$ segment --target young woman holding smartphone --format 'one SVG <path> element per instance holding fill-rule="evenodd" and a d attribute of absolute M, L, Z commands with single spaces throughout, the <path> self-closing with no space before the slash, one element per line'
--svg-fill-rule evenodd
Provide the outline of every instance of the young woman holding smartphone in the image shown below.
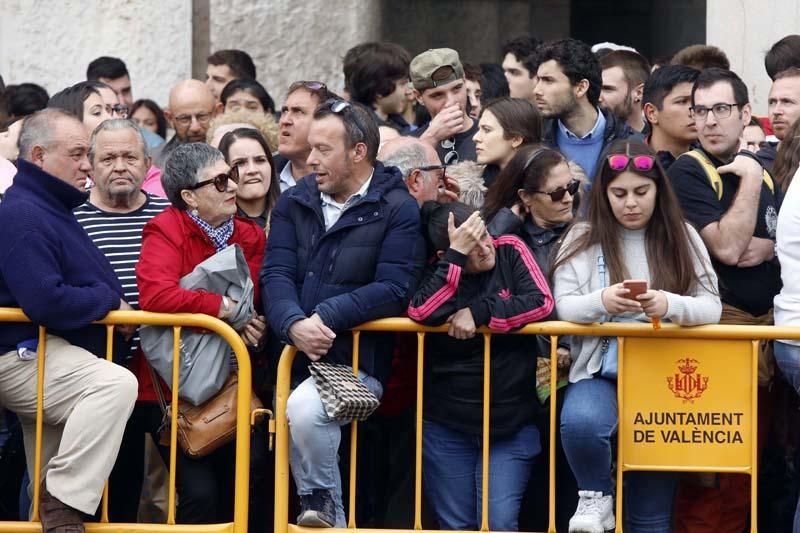
<path fill-rule="evenodd" d="M 554 294 L 558 316 L 564 320 L 581 323 L 610 321 L 613 317 L 647 322 L 655 318 L 683 325 L 718 323 L 721 311 L 716 278 L 706 249 L 696 230 L 685 222 L 677 198 L 655 153 L 645 143 L 624 140 L 613 143 L 604 154 L 591 190 L 587 220 L 574 225 L 565 236 L 554 265 Z M 579 504 L 570 522 L 569 532 L 595 532 L 614 528 L 612 462 L 611 438 L 616 433 L 618 420 L 616 378 L 602 376 L 603 358 L 608 352 L 608 338 L 573 336 L 571 346 L 572 366 L 561 418 L 562 444 L 579 487 Z M 672 504 L 677 476 L 670 473 L 631 472 L 626 475 L 626 495 L 636 496 L 626 499 L 626 531 L 671 532 Z M 646 280 L 648 289 L 631 300 L 630 289 L 623 285 L 626 280 Z"/>

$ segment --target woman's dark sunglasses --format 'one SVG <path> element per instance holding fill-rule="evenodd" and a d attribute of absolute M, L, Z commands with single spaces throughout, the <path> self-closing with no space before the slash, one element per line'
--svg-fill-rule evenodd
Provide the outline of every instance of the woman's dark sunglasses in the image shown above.
<path fill-rule="evenodd" d="M 239 173 L 238 166 L 234 164 L 227 173 L 219 174 L 212 179 L 201 181 L 187 188 L 189 190 L 195 190 L 207 185 L 214 183 L 213 184 L 217 191 L 222 192 L 226 192 L 228 185 L 228 180 L 230 180 L 237 184 L 239 183 Z"/>
<path fill-rule="evenodd" d="M 639 155 L 631 156 L 622 154 L 609 155 L 607 159 L 609 167 L 615 171 L 624 171 L 632 162 L 635 169 L 639 171 L 646 172 L 652 170 L 655 164 L 655 157 L 648 155 Z"/>
<path fill-rule="evenodd" d="M 553 190 L 548 192 L 542 191 L 532 191 L 539 194 L 544 194 L 548 195 L 553 202 L 558 202 L 562 200 L 568 191 L 571 196 L 575 196 L 580 186 L 580 182 L 577 180 L 572 180 L 565 186 L 561 186 Z"/>

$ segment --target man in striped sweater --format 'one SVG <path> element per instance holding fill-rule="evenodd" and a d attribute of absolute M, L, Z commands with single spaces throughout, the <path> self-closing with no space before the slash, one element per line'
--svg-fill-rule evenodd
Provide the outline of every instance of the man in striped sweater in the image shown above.
<path fill-rule="evenodd" d="M 168 200 L 151 195 L 140 189 L 151 162 L 144 137 L 135 123 L 126 119 L 112 119 L 101 123 L 90 137 L 89 158 L 93 168 L 92 175 L 94 183 L 88 200 L 73 211 L 77 219 L 94 243 L 107 258 L 122 286 L 125 300 L 135 309 L 139 309 L 135 267 L 140 255 L 143 226 L 152 218 L 170 205 Z M 136 522 L 143 472 L 144 448 L 143 433 L 156 433 L 161 419 L 160 409 L 155 402 L 150 377 L 139 352 L 138 333 L 134 336 L 132 350 L 122 362 L 139 378 L 139 400 L 128 423 L 117 460 L 110 477 L 111 490 L 110 511 L 112 520 L 119 522 Z"/>

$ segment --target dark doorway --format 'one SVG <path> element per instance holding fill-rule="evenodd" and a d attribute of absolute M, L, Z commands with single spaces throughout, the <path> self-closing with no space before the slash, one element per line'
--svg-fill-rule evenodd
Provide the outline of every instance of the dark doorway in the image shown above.
<path fill-rule="evenodd" d="M 706 0 L 543 0 L 403 0 L 381 0 L 380 39 L 395 42 L 406 47 L 413 56 L 427 49 L 446 46 L 458 50 L 463 62 L 501 62 L 500 51 L 503 43 L 517 36 L 528 33 L 542 40 L 549 40 L 574 37 L 591 44 L 607 41 L 633 46 L 651 60 L 669 55 L 689 44 L 705 43 Z"/>
<path fill-rule="evenodd" d="M 657 60 L 672 55 L 683 47 L 693 44 L 704 44 L 706 37 L 706 0 L 672 0 L 668 2 L 653 0 L 612 0 L 608 1 L 586 0 L 571 0 L 571 36 L 591 44 L 608 41 L 633 47 L 650 60 Z"/>

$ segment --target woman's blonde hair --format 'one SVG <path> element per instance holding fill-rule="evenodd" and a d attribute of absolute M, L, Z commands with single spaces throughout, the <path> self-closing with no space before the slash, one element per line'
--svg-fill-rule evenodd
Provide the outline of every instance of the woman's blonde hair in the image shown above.
<path fill-rule="evenodd" d="M 278 145 L 278 125 L 272 115 L 250 111 L 241 110 L 237 111 L 229 111 L 216 116 L 211 122 L 207 134 L 207 142 L 211 143 L 215 136 L 216 130 L 222 126 L 234 124 L 250 124 L 263 135 L 269 146 L 271 153 L 277 151 Z"/>

